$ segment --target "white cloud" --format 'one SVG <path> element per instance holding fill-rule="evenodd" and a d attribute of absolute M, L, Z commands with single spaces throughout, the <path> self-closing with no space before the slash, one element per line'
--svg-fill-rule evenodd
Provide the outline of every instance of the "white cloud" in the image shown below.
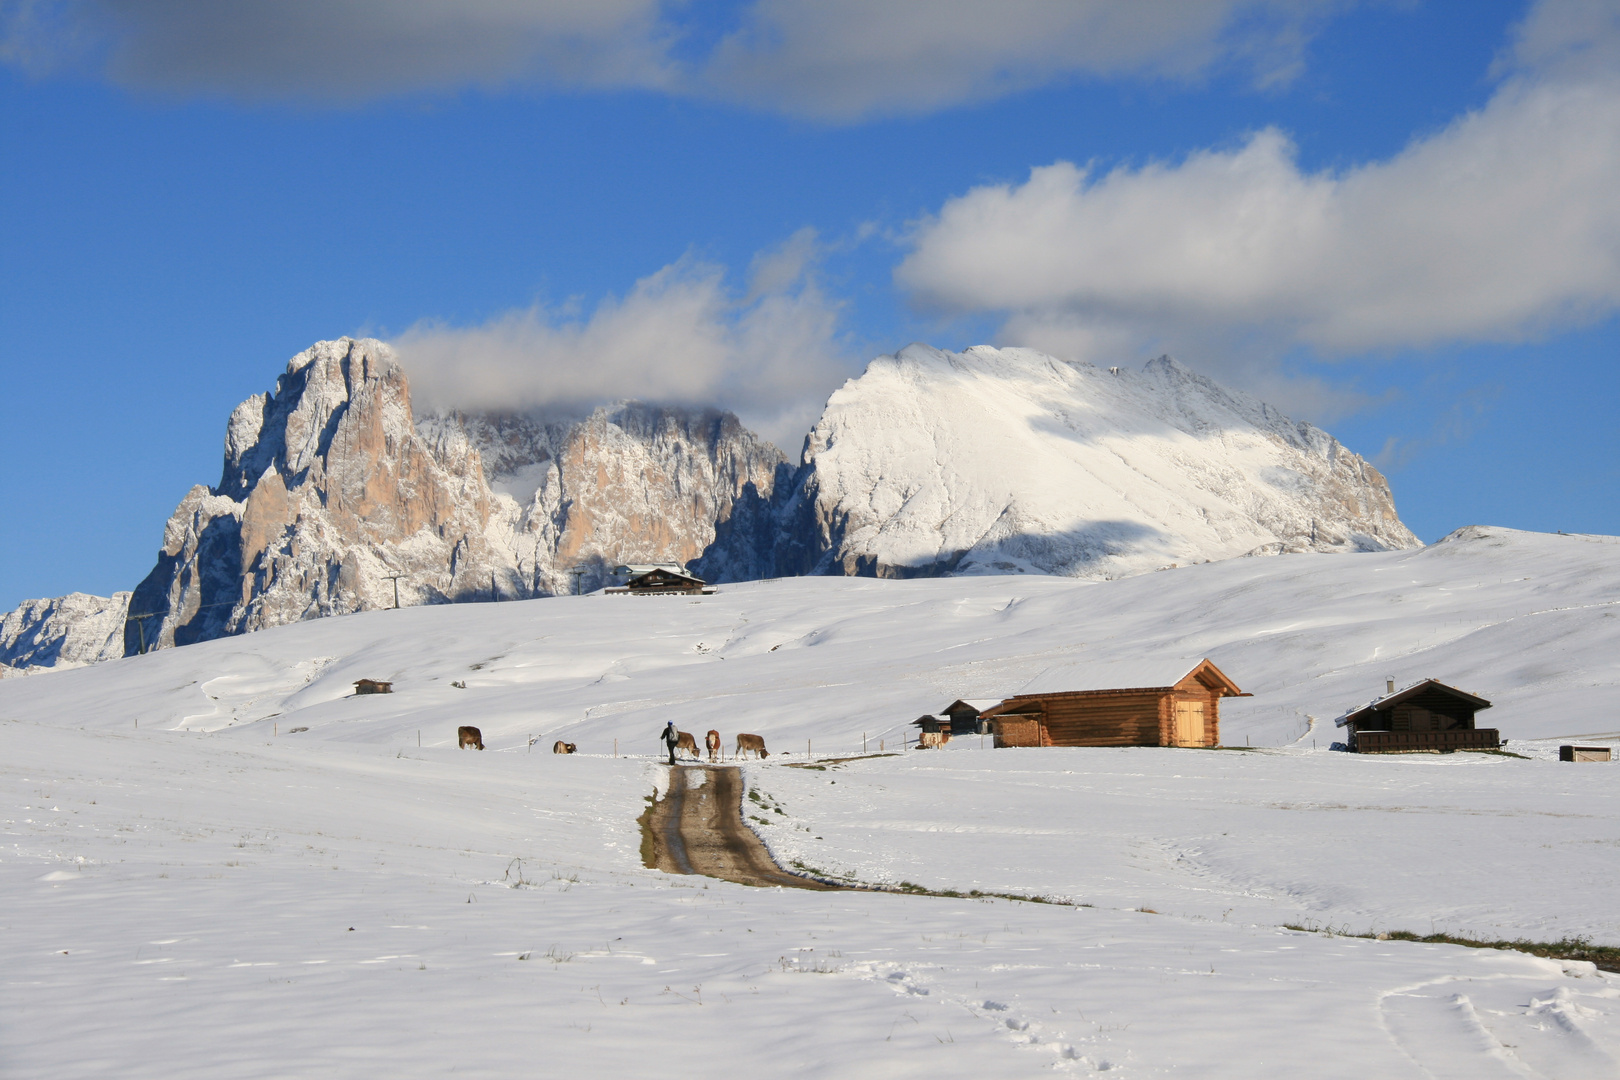
<path fill-rule="evenodd" d="M 1256 133 L 1238 148 L 1198 151 L 1179 161 L 1099 171 L 1062 162 L 1034 169 L 1026 182 L 982 187 L 950 200 L 920 228 L 896 278 L 922 303 L 953 313 L 1004 313 L 1007 339 L 1076 355 L 1165 345 L 1187 352 L 1265 355 L 1304 345 L 1326 355 L 1464 341 L 1510 341 L 1604 317 L 1620 303 L 1620 67 L 1593 62 L 1590 39 L 1580 37 L 1575 59 L 1558 43 L 1561 11 L 1594 6 L 1570 0 L 1538 6 L 1521 34 L 1516 70 L 1487 105 L 1385 160 L 1342 171 L 1302 172 L 1289 137 L 1273 128 Z"/>
<path fill-rule="evenodd" d="M 74 60 L 102 65 L 120 83 L 171 91 L 345 102 L 464 86 L 648 87 L 842 122 L 875 113 L 923 112 L 1078 76 L 1190 79 L 1229 62 L 1249 68 L 1261 84 L 1285 79 L 1299 69 L 1304 45 L 1320 20 L 1354 0 L 1002 0 L 743 0 L 729 5 L 697 5 L 675 0 L 279 0 L 275 3 L 233 3 L 216 0 L 0 0 L 0 60 L 36 70 Z"/>
<path fill-rule="evenodd" d="M 603 300 L 589 316 L 539 307 L 509 312 L 473 328 L 420 323 L 393 341 L 410 375 L 418 407 L 480 409 L 579 408 L 626 397 L 658 403 L 716 404 L 736 411 L 748 425 L 792 454 L 815 418 L 828 390 L 849 374 L 851 362 L 839 345 L 838 304 L 824 295 L 813 281 L 815 234 L 801 230 L 780 249 L 757 258 L 753 286 L 740 298 L 729 290 L 721 267 L 690 260 L 679 261 L 637 282 L 626 297 Z"/>

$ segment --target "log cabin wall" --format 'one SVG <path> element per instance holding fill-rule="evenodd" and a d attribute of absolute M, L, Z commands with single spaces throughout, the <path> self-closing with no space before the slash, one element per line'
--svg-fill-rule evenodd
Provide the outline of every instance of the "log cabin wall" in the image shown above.
<path fill-rule="evenodd" d="M 1414 731 L 1455 730 L 1470 730 L 1475 728 L 1475 709 L 1467 702 L 1438 690 L 1430 689 L 1405 700 L 1391 709 L 1380 712 L 1380 722 L 1388 725 L 1387 730 Z"/>
<path fill-rule="evenodd" d="M 1164 694 L 1155 691 L 1123 690 L 1053 694 L 1011 699 L 1009 703 L 1024 712 L 1034 712 L 1038 707 L 1043 714 L 1042 745 L 1067 746 L 1097 746 L 1160 745 Z"/>

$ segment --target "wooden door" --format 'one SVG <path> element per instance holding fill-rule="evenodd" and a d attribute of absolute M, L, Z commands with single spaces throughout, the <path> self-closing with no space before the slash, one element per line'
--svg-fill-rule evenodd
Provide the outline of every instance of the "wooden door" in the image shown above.
<path fill-rule="evenodd" d="M 1204 703 L 1200 701 L 1191 701 L 1177 700 L 1175 704 L 1175 719 L 1174 746 L 1203 746 L 1205 730 L 1204 715 Z"/>

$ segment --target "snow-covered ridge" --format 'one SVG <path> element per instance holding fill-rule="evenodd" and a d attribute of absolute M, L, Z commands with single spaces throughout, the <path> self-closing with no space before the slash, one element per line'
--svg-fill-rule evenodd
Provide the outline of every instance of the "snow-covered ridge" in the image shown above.
<path fill-rule="evenodd" d="M 808 439 L 793 490 L 778 495 L 774 527 L 725 543 L 703 563 L 711 576 L 724 580 L 733 566 L 767 562 L 775 574 L 836 573 L 905 577 L 957 573 L 1037 572 L 1092 578 L 1108 578 L 1249 554 L 1373 551 L 1421 546 L 1398 518 L 1386 480 L 1374 467 L 1319 429 L 1293 420 L 1248 395 L 1227 389 L 1163 356 L 1137 372 L 1061 361 L 1031 350 L 978 347 L 956 354 L 914 344 L 896 355 L 881 357 L 835 393 Z"/>

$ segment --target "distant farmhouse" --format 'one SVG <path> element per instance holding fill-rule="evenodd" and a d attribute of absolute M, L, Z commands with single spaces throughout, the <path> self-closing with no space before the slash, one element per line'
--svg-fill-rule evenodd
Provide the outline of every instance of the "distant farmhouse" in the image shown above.
<path fill-rule="evenodd" d="M 617 568 L 616 573 L 621 573 L 625 585 L 607 588 L 603 591 L 610 594 L 631 595 L 710 595 L 717 591 L 703 580 L 689 573 L 682 568 L 670 565 L 654 565 L 650 566 L 625 566 Z"/>
<path fill-rule="evenodd" d="M 1475 725 L 1475 713 L 1492 707 L 1489 701 L 1430 678 L 1396 692 L 1391 679 L 1385 695 L 1340 716 L 1334 723 L 1346 729 L 1348 749 L 1362 753 L 1437 752 L 1499 748 L 1501 742 L 1497 729 L 1478 729 Z"/>
<path fill-rule="evenodd" d="M 979 714 L 990 723 L 997 747 L 1068 746 L 1152 746 L 1211 747 L 1219 744 L 1219 701 L 1224 697 L 1248 696 L 1208 659 L 1072 665 L 1050 669 L 1016 694 Z"/>

